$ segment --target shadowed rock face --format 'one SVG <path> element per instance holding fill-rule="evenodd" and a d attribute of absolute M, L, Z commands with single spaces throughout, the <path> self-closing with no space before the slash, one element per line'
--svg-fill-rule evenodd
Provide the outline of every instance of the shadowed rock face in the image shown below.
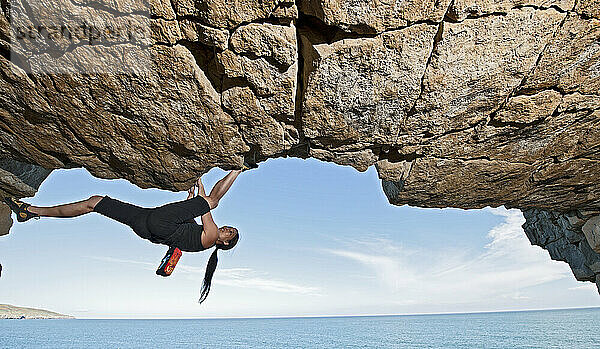
<path fill-rule="evenodd" d="M 34 195 L 42 182 L 49 175 L 51 171 L 36 165 L 29 164 L 6 158 L 0 158 L 0 197 L 28 197 Z M 13 222 L 11 216 L 11 211 L 7 204 L 0 203 L 0 236 L 8 234 Z"/>
<path fill-rule="evenodd" d="M 474 208 L 504 205 L 526 210 L 530 239 L 565 260 L 576 260 L 572 245 L 588 258 L 598 252 L 597 212 L 600 207 L 600 188 L 595 180 L 600 171 L 600 1 L 550 0 L 359 1 L 337 0 L 262 1 L 184 0 L 72 0 L 48 1 L 0 0 L 0 157 L 27 163 L 45 169 L 84 167 L 101 178 L 124 178 L 139 186 L 178 190 L 187 188 L 196 176 L 216 166 L 226 169 L 239 168 L 246 157 L 259 162 L 272 157 L 311 157 L 364 170 L 375 164 L 390 202 L 397 205 Z M 563 215 L 575 213 L 582 221 L 576 229 L 576 238 L 552 244 L 541 238 Z M 21 197 L 32 195 L 39 184 L 30 185 L 26 175 L 0 172 L 3 193 Z M 573 271 L 578 278 L 593 281 L 599 273 L 588 259 L 585 272 Z"/>
<path fill-rule="evenodd" d="M 553 260 L 563 261 L 569 264 L 573 273 L 577 280 L 595 282 L 600 293 L 600 219 L 599 212 L 579 211 L 577 210 L 563 213 L 533 209 L 525 209 L 523 213 L 527 221 L 523 226 L 524 230 L 530 241 L 534 245 L 540 246 L 547 250 Z"/>
<path fill-rule="evenodd" d="M 8 206 L 4 204 L 0 204 L 0 236 L 8 234 L 13 223 L 11 216 L 11 212 L 9 207 Z"/>

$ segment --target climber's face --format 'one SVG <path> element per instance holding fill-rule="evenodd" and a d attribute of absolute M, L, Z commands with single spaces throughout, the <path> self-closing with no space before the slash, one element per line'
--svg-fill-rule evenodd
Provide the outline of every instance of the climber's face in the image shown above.
<path fill-rule="evenodd" d="M 216 244 L 227 246 L 231 244 L 235 245 L 235 242 L 237 242 L 238 232 L 236 228 L 228 226 L 224 226 L 218 229 L 218 238 L 216 242 Z M 235 241 L 234 243 L 233 240 L 235 240 Z"/>

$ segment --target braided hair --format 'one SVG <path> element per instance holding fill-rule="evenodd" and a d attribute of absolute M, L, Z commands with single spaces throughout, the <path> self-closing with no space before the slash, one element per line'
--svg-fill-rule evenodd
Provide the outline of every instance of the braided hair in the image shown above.
<path fill-rule="evenodd" d="M 209 293 L 211 286 L 211 281 L 217 266 L 218 260 L 217 254 L 218 250 L 228 250 L 233 248 L 237 243 L 239 239 L 239 231 L 229 242 L 227 245 L 221 244 L 216 244 L 215 248 L 210 257 L 208 261 L 204 278 L 200 293 L 199 304 L 203 303 L 206 299 Z"/>

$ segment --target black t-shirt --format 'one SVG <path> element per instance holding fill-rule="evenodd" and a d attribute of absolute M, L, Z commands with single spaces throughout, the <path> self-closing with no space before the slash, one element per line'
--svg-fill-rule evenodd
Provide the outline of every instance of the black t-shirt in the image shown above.
<path fill-rule="evenodd" d="M 179 248 L 180 250 L 190 252 L 196 252 L 201 251 L 207 249 L 202 245 L 201 238 L 203 230 L 203 226 L 198 224 L 194 222 L 186 222 L 179 225 L 175 231 L 164 243 L 170 246 L 174 246 Z"/>

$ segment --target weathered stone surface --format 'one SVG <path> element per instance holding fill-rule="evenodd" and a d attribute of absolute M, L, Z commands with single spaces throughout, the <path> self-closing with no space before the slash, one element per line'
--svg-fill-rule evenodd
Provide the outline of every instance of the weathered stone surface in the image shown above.
<path fill-rule="evenodd" d="M 438 135 L 457 129 L 467 127 L 487 118 L 492 112 L 498 109 L 511 92 L 518 87 L 528 72 L 534 68 L 537 60 L 546 44 L 551 41 L 552 37 L 565 15 L 553 10 L 538 11 L 531 8 L 523 8 L 512 11 L 505 16 L 492 16 L 455 23 L 445 23 L 441 39 L 425 75 L 422 94 L 416 105 L 416 113 L 408 118 L 405 129 L 414 132 Z"/>
<path fill-rule="evenodd" d="M 458 203 L 458 207 L 468 206 L 473 207 L 498 206 L 504 204 L 511 207 L 513 198 L 519 198 L 523 197 L 527 189 L 526 183 L 529 179 L 528 173 L 530 165 L 500 161 L 491 161 L 484 159 L 463 160 L 455 159 L 420 158 L 415 160 L 411 166 L 410 174 L 399 183 L 397 182 L 384 180 L 384 190 L 392 204 L 407 204 L 431 207 L 447 207 L 448 197 Z M 493 186 L 485 185 L 486 182 L 493 182 L 497 184 Z M 406 167 L 404 163 L 399 163 L 400 167 Z M 464 195 L 468 189 L 469 193 Z"/>
<path fill-rule="evenodd" d="M 264 19 L 269 17 L 280 3 L 286 3 L 290 1 L 272 0 L 176 0 L 172 0 L 177 16 L 192 16 L 196 17 L 204 24 L 218 28 L 226 28 L 231 29 L 240 24 L 246 22 L 251 22 L 260 19 Z"/>
<path fill-rule="evenodd" d="M 600 254 L 596 253 L 591 249 L 580 228 L 575 227 L 571 225 L 565 214 L 555 212 L 533 209 L 523 210 L 527 222 L 523 225 L 524 230 L 530 241 L 534 245 L 540 246 L 547 249 L 552 259 L 568 262 L 577 280 L 595 282 L 600 272 Z M 569 214 L 581 214 L 572 212 Z M 572 236 L 580 236 L 576 239 Z"/>
<path fill-rule="evenodd" d="M 262 24 L 251 23 L 247 25 L 239 27 L 231 36 L 231 42 L 232 50 L 238 54 L 248 54 L 259 57 L 269 57 L 275 60 L 278 65 L 288 67 L 295 63 L 297 59 L 296 30 L 294 26 L 287 26 L 273 25 L 268 23 Z"/>
<path fill-rule="evenodd" d="M 217 54 L 217 59 L 223 68 L 225 78 L 232 82 L 232 87 L 225 86 L 222 95 L 223 108 L 233 115 L 240 127 L 242 138 L 252 146 L 260 158 L 281 154 L 299 142 L 298 130 L 288 125 L 294 121 L 295 111 L 297 68 L 297 46 L 294 26 L 273 25 L 268 24 L 250 24 L 239 27 L 231 36 L 230 49 Z M 243 87 L 237 86 L 235 81 L 241 79 L 247 86 Z"/>
<path fill-rule="evenodd" d="M 285 106 L 269 106 L 285 111 L 281 113 L 293 116 L 296 85 L 297 66 L 296 61 L 297 53 L 295 36 L 290 34 L 294 31 L 294 27 L 278 26 L 267 24 L 257 26 L 250 24 L 252 28 L 247 30 L 243 26 L 231 36 L 231 50 L 227 50 L 218 54 L 218 59 L 222 65 L 226 76 L 231 79 L 242 78 L 248 82 L 251 88 L 255 91 L 257 96 L 268 97 L 284 94 L 286 98 Z M 245 45 L 241 37 L 246 34 L 255 37 L 265 38 L 281 47 L 285 47 L 285 51 L 276 53 L 268 48 L 268 44 Z M 279 66 L 270 63 L 273 59 Z"/>
<path fill-rule="evenodd" d="M 257 147 L 258 153 L 263 156 L 269 156 L 281 153 L 297 142 L 297 136 L 289 136 L 286 132 L 285 125 L 266 114 L 264 109 L 262 108 L 259 100 L 249 87 L 233 87 L 223 92 L 223 101 L 224 107 L 231 111 L 231 113 L 237 122 L 241 124 L 240 129 L 242 135 L 245 141 L 250 143 Z"/>
<path fill-rule="evenodd" d="M 132 14 L 149 12 L 153 15 L 167 19 L 174 19 L 174 14 L 171 6 L 169 0 L 117 0 L 119 1 L 111 0 L 74 0 L 70 3 L 83 8 L 102 8 L 123 15 L 130 15 Z M 58 5 L 55 1 L 54 5 Z M 44 7 L 48 7 L 46 4 Z"/>
<path fill-rule="evenodd" d="M 519 134 L 517 141 L 511 146 L 506 147 L 499 145 L 498 148 L 508 156 L 529 163 L 537 163 L 539 167 L 547 167 L 544 163 L 551 160 L 553 166 L 579 158 L 583 160 L 593 160 L 598 159 L 598 147 L 600 143 L 598 126 L 600 122 L 598 119 L 600 106 L 600 96 L 586 96 L 577 93 L 563 97 L 559 106 L 551 115 L 531 126 L 518 125 L 510 132 Z M 503 128 L 487 129 L 489 138 L 493 135 L 497 138 L 507 136 L 506 130 L 498 132 Z M 592 183 L 590 177 L 586 183 Z"/>
<path fill-rule="evenodd" d="M 456 20 L 463 20 L 469 17 L 479 17 L 483 15 L 495 13 L 506 13 L 515 7 L 530 6 L 538 8 L 546 8 L 555 7 L 565 11 L 571 10 L 574 6 L 575 0 L 454 0 L 448 14 L 452 18 Z"/>
<path fill-rule="evenodd" d="M 304 73 L 308 77 L 303 106 L 303 130 L 306 136 L 319 141 L 325 147 L 337 144 L 361 143 L 393 143 L 399 131 L 400 126 L 418 96 L 422 76 L 429 56 L 433 47 L 433 39 L 437 31 L 437 27 L 423 24 L 396 31 L 387 32 L 370 39 L 348 39 L 330 44 L 313 45 L 312 61 L 304 65 L 310 70 Z M 367 166 L 374 163 L 363 163 Z"/>
<path fill-rule="evenodd" d="M 2 236 L 8 234 L 13 223 L 13 221 L 11 217 L 11 210 L 6 204 L 2 203 L 0 205 L 0 236 Z"/>
<path fill-rule="evenodd" d="M 298 9 L 296 5 L 292 2 L 288 3 L 280 3 L 273 12 L 273 16 L 280 19 L 297 19 L 299 15 Z"/>
<path fill-rule="evenodd" d="M 168 20 L 172 20 L 176 19 L 175 13 L 170 0 L 147 0 L 149 6 L 151 10 L 152 15 Z M 137 8 L 138 11 L 144 11 L 148 8 L 146 4 L 146 0 L 140 0 L 141 4 Z M 117 4 L 120 2 L 114 1 L 109 1 L 108 4 Z M 131 2 L 137 2 L 137 0 L 135 0 Z M 124 2 L 129 4 L 130 2 Z"/>
<path fill-rule="evenodd" d="M 565 215 L 567 219 L 572 226 L 577 228 L 581 228 L 586 221 L 577 215 L 577 214 L 568 213 Z"/>
<path fill-rule="evenodd" d="M 550 117 L 556 110 L 561 102 L 562 98 L 561 94 L 555 91 L 547 90 L 531 96 L 519 96 L 511 98 L 507 103 L 506 106 L 497 113 L 494 120 L 504 123 L 510 123 L 527 124 L 539 121 Z"/>
<path fill-rule="evenodd" d="M 343 165 L 351 164 L 359 171 L 366 171 L 370 165 L 374 163 L 377 159 L 377 156 L 370 150 L 348 151 L 343 151 L 327 150 L 311 148 L 309 154 L 309 156 L 323 161 L 332 162 Z"/>
<path fill-rule="evenodd" d="M 182 39 L 182 34 L 178 22 L 161 19 L 157 19 L 150 22 L 150 27 L 151 33 L 150 37 L 153 43 L 160 43 L 173 45 Z"/>
<path fill-rule="evenodd" d="M 600 1 L 598 0 L 591 0 L 583 1 L 579 0 L 576 6 L 576 12 L 584 16 L 589 17 L 594 17 L 598 19 L 600 19 Z"/>
<path fill-rule="evenodd" d="M 0 199 L 6 197 L 13 197 L 20 198 L 33 196 L 43 181 L 49 175 L 51 171 L 35 165 L 25 163 L 8 158 L 0 158 Z M 13 222 L 11 216 L 11 211 L 9 207 L 3 203 L 0 203 L 0 236 L 8 234 Z"/>
<path fill-rule="evenodd" d="M 11 35 L 10 24 L 7 18 L 3 13 L 5 12 L 0 12 L 0 48 L 6 52 L 10 52 L 11 49 L 10 44 L 10 37 Z"/>
<path fill-rule="evenodd" d="M 555 87 L 566 93 L 577 92 L 584 94 L 597 94 L 600 87 L 600 21 L 596 19 L 585 20 L 571 13 L 555 38 L 545 50 L 539 63 L 536 67 L 533 75 L 524 86 L 525 89 L 540 90 Z"/>
<path fill-rule="evenodd" d="M 345 30 L 360 33 L 380 33 L 387 30 L 398 29 L 414 22 L 423 21 L 441 22 L 451 0 L 443 0 L 439 1 L 429 0 L 389 1 L 355 0 L 307 0 L 300 2 L 300 8 L 302 12 L 319 18 L 327 24 L 339 27 Z"/>
<path fill-rule="evenodd" d="M 199 23 L 188 20 L 181 20 L 179 24 L 184 39 L 194 42 L 200 42 L 207 45 L 216 47 L 222 50 L 228 49 L 229 35 L 229 31 L 223 29 L 219 29 L 206 26 Z"/>
<path fill-rule="evenodd" d="M 412 166 L 415 162 L 405 161 L 400 162 L 396 163 L 393 163 L 387 160 L 381 160 L 376 163 L 376 167 L 380 178 L 382 179 L 384 178 L 389 181 L 398 182 L 403 182 L 407 178 L 411 171 Z"/>
<path fill-rule="evenodd" d="M 518 40 L 511 40 L 504 44 L 489 42 L 496 40 L 492 34 L 489 39 L 476 27 L 478 34 L 472 37 L 468 29 L 474 22 L 498 20 L 516 30 L 518 21 L 534 19 L 523 15 L 527 12 L 532 14 L 541 12 L 526 8 L 513 15 L 469 20 L 453 25 L 445 24 L 441 40 L 436 49 L 425 77 L 423 94 L 416 106 L 417 111 L 406 120 L 398 138 L 399 148 L 396 155 L 383 153 L 391 158 L 416 158 L 411 173 L 401 181 L 392 180 L 389 184 L 384 176 L 384 188 L 391 203 L 445 207 L 461 201 L 460 207 L 480 207 L 501 205 L 569 210 L 573 205 L 562 203 L 577 201 L 581 206 L 594 207 L 599 205 L 593 172 L 598 170 L 598 98 L 577 93 L 563 96 L 555 91 L 543 91 L 537 94 L 516 96 L 505 101 L 532 69 L 545 44 L 542 40 L 532 51 L 526 51 L 535 41 L 530 38 L 520 38 L 527 42 L 520 44 Z M 552 10 L 547 10 L 554 18 L 549 28 L 556 30 L 562 15 Z M 529 62 L 516 55 L 516 48 L 517 44 Z M 456 33 L 471 39 L 459 41 L 450 33 Z M 483 57 L 481 62 L 472 62 L 471 56 Z M 474 47 L 478 54 L 467 54 L 469 47 Z M 503 26 L 493 24 L 489 27 L 492 32 Z M 496 77 L 487 81 L 489 75 Z M 491 183 L 506 183 L 499 186 Z M 505 54 L 498 54 L 505 48 Z"/>
<path fill-rule="evenodd" d="M 221 110 L 219 97 L 203 73 L 197 66 L 191 53 L 183 46 L 168 47 L 158 46 L 142 52 L 134 52 L 137 46 L 84 46 L 62 56 L 60 60 L 69 66 L 87 64 L 85 58 L 90 50 L 101 51 L 100 55 L 110 58 L 100 63 L 110 66 L 136 66 L 139 55 L 147 54 L 153 66 L 145 67 L 138 75 L 80 74 L 46 75 L 36 76 L 36 82 L 17 70 L 9 69 L 4 73 L 14 73 L 12 81 L 3 80 L 5 91 L 13 91 L 3 100 L 3 131 L 12 135 L 13 143 L 6 136 L 2 140 L 3 149 L 19 154 L 29 154 L 41 167 L 52 168 L 85 165 L 95 175 L 107 178 L 124 177 L 144 187 L 158 181 L 170 184 L 171 189 L 186 187 L 197 173 L 207 170 L 207 164 L 217 161 L 227 168 L 241 165 L 243 151 L 249 150 L 241 139 L 233 119 Z M 34 84 L 44 87 L 44 95 L 32 95 L 31 91 Z M 31 63 L 43 65 L 48 56 L 40 56 Z M 174 95 L 182 96 L 175 104 L 172 99 Z M 64 141 L 56 142 L 57 135 Z M 27 90 L 18 86 L 30 86 Z M 91 61 L 95 66 L 100 62 Z"/>
<path fill-rule="evenodd" d="M 17 197 L 17 198 L 33 196 L 43 181 L 49 175 L 51 171 L 35 165 L 24 163 L 7 158 L 0 158 L 0 197 Z"/>
<path fill-rule="evenodd" d="M 136 43 L 142 45 L 151 44 L 153 34 L 160 34 L 151 30 L 152 19 L 149 6 L 145 11 L 131 13 L 123 16 L 114 14 L 110 9 L 102 6 L 79 6 L 68 0 L 48 1 L 44 0 L 31 2 L 22 0 L 13 0 L 11 4 L 11 24 L 13 31 L 13 50 L 18 51 L 24 50 L 23 54 L 32 53 L 38 54 L 45 52 L 55 54 L 66 51 L 73 45 L 94 44 Z"/>
<path fill-rule="evenodd" d="M 226 6 L 231 12 L 214 23 L 204 20 L 211 16 L 185 17 L 179 21 L 167 14 L 153 18 L 140 5 L 125 7 L 121 10 L 134 11 L 128 16 L 111 7 L 95 3 L 74 5 L 68 1 L 62 9 L 43 2 L 36 5 L 35 18 L 58 17 L 59 10 L 70 14 L 64 19 L 68 25 L 89 21 L 96 30 L 126 23 L 133 29 L 147 30 L 145 34 L 133 39 L 121 36 L 99 36 L 91 46 L 78 39 L 49 38 L 48 42 L 16 41 L 15 50 L 28 60 L 22 68 L 42 74 L 37 82 L 23 75 L 21 85 L 39 84 L 48 88 L 44 96 L 30 96 L 25 110 L 15 102 L 21 97 L 14 82 L 9 88 L 15 90 L 15 99 L 8 102 L 7 114 L 18 110 L 37 120 L 33 127 L 46 136 L 37 140 L 47 143 L 43 152 L 38 157 L 38 163 L 50 168 L 85 164 L 95 175 L 115 177 L 114 170 L 127 173 L 126 177 L 135 182 L 134 173 L 141 171 L 141 164 L 129 168 L 127 157 L 139 157 L 147 148 L 163 154 L 162 159 L 151 157 L 158 163 L 183 165 L 182 160 L 195 162 L 189 172 L 179 171 L 181 176 L 204 170 L 197 157 L 214 142 L 216 147 L 208 153 L 222 158 L 224 167 L 239 167 L 242 152 L 251 150 L 259 159 L 278 154 L 299 142 L 298 130 L 288 124 L 294 122 L 297 68 L 297 51 L 295 27 L 291 24 L 283 25 L 253 23 L 228 30 L 209 26 L 231 27 L 233 23 L 255 19 L 248 7 L 243 14 L 237 14 L 240 4 L 213 2 L 215 6 Z M 261 122 L 257 123 L 256 115 L 228 114 L 228 105 L 259 105 Z M 278 3 L 249 3 L 257 16 L 268 16 Z M 95 136 L 94 128 L 104 124 L 108 130 L 116 131 L 124 126 L 123 121 L 135 125 L 125 132 L 106 132 L 104 137 Z M 54 150 L 47 141 L 58 132 L 69 139 Z M 66 130 L 59 115 L 82 115 Z M 99 156 L 96 152 L 112 142 L 117 149 Z M 189 121 L 202 128 L 201 132 L 185 126 Z M 240 93 L 239 89 L 228 91 L 233 87 L 245 87 L 253 93 Z M 55 159 L 54 153 L 69 154 L 69 159 Z M 180 180 L 170 181 L 175 188 L 184 185 Z M 116 123 L 105 114 L 112 114 L 122 122 Z M 186 128 L 178 133 L 172 124 Z M 168 167 L 161 165 L 158 170 L 165 173 Z M 40 146 L 33 146 L 30 151 L 39 151 Z M 31 14 L 25 13 L 22 19 L 26 21 Z M 15 116 L 8 116 L 7 120 L 15 121 Z M 158 125 L 152 130 L 141 128 Z M 54 51 L 46 52 L 51 45 Z M 158 137 L 159 144 L 152 146 Z M 138 174 L 148 179 L 148 174 Z M 245 136 L 248 143 L 241 143 Z M 178 97 L 169 101 L 175 93 Z M 230 36 L 232 47 L 229 51 Z"/>
<path fill-rule="evenodd" d="M 595 217 L 591 218 L 582 226 L 582 230 L 586 238 L 588 243 L 592 249 L 596 252 L 600 253 L 600 215 Z"/>

